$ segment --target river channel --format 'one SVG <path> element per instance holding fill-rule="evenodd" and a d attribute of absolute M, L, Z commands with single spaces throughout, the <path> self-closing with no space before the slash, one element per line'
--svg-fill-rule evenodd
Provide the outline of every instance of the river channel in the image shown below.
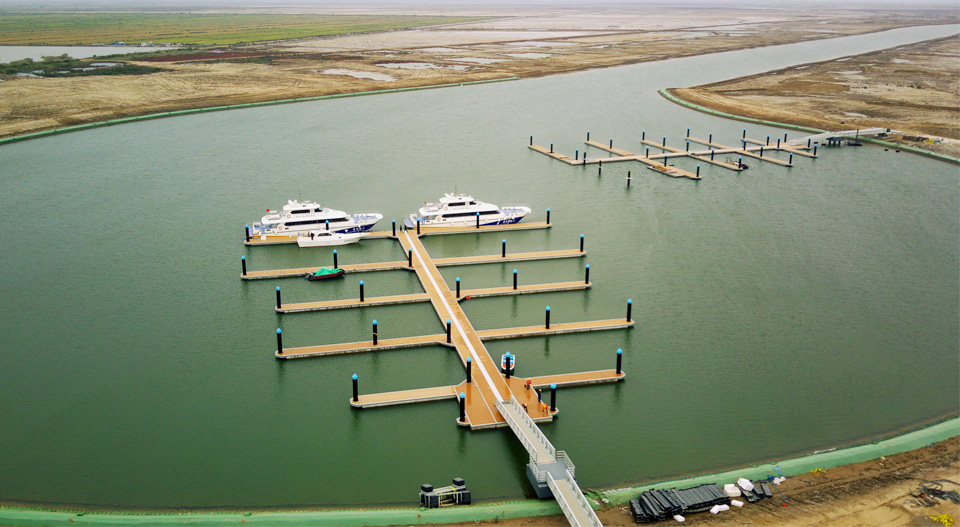
<path fill-rule="evenodd" d="M 528 138 L 572 154 L 586 136 L 640 153 L 640 133 L 682 149 L 685 133 L 735 145 L 745 125 L 687 110 L 660 98 L 658 88 L 686 86 L 949 35 L 957 26 L 916 28 L 503 83 L 293 104 L 161 119 L 15 143 L 0 148 L 0 206 L 9 217 L 0 234 L 0 403 L 0 500 L 132 507 L 327 506 L 415 502 L 419 484 L 461 476 L 479 500 L 532 495 L 523 470 L 528 456 L 508 428 L 474 433 L 456 427 L 457 405 L 446 402 L 355 411 L 349 407 L 350 375 L 358 373 L 363 393 L 457 384 L 465 374 L 454 353 L 438 347 L 283 362 L 273 359 L 276 328 L 282 328 L 286 347 L 366 340 L 376 318 L 381 338 L 436 333 L 442 328 L 428 304 L 277 316 L 272 309 L 277 284 L 288 302 L 355 297 L 362 278 L 368 296 L 420 292 L 416 277 L 403 271 L 348 276 L 334 284 L 293 279 L 241 282 L 240 255 L 255 269 L 330 264 L 332 250 L 242 246 L 242 226 L 299 195 L 348 211 L 378 210 L 386 216 L 381 228 L 456 188 L 496 204 L 528 203 L 537 222 L 552 208 L 552 230 L 425 238 L 432 257 L 498 253 L 504 236 L 510 251 L 574 248 L 585 234 L 587 258 L 442 269 L 449 285 L 459 276 L 467 289 L 508 285 L 515 267 L 522 283 L 576 280 L 591 265 L 590 291 L 470 300 L 463 305 L 475 328 L 538 325 L 548 304 L 555 323 L 621 317 L 632 297 L 635 329 L 491 343 L 490 354 L 514 353 L 521 376 L 613 368 L 616 348 L 624 349 L 625 383 L 560 390 L 559 417 L 541 428 L 554 444 L 573 458 L 582 488 L 610 487 L 741 465 L 865 441 L 958 412 L 959 185 L 956 165 L 874 147 L 822 149 L 820 159 L 794 158 L 794 169 L 754 162 L 740 174 L 705 164 L 700 182 L 663 177 L 634 163 L 575 169 L 527 149 Z M 371 240 L 338 249 L 341 263 L 401 260 L 405 255 L 391 240 Z M 783 136 L 784 130 L 747 125 L 749 137 Z M 695 161 L 678 160 L 677 166 L 695 171 Z"/>

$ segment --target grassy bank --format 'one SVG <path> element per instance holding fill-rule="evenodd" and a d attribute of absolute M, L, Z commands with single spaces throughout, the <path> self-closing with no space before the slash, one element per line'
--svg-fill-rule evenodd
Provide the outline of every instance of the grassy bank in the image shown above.
<path fill-rule="evenodd" d="M 252 42 L 407 29 L 426 26 L 481 20 L 482 17 L 343 15 L 232 14 L 146 13 L 100 13 L 50 14 L 0 13 L 0 45 L 69 45 L 122 42 L 138 44 L 142 42 L 171 43 L 202 45 L 225 45 Z"/>

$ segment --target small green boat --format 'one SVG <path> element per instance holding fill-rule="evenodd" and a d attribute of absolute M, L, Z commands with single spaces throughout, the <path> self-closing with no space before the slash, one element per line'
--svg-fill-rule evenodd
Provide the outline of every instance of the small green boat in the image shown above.
<path fill-rule="evenodd" d="M 338 268 L 328 268 L 322 267 L 314 273 L 307 274 L 306 277 L 309 281 L 315 281 L 335 278 L 343 275 L 345 270 Z"/>

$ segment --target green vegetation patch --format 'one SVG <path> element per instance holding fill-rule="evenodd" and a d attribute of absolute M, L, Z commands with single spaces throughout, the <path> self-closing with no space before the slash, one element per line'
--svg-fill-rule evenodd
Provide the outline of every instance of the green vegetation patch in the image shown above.
<path fill-rule="evenodd" d="M 42 61 L 35 61 L 29 58 L 8 63 L 0 63 L 0 75 L 9 75 L 26 74 L 39 77 L 64 77 L 98 75 L 132 75 L 147 74 L 162 71 L 162 68 L 129 64 L 121 62 L 108 62 L 74 59 L 65 54 L 58 57 L 44 57 Z"/>
<path fill-rule="evenodd" d="M 88 45 L 98 43 L 108 44 L 119 42 L 138 44 L 144 42 L 201 45 L 226 45 L 242 43 L 406 29 L 418 27 L 468 22 L 486 19 L 482 17 L 342 15 L 231 14 L 126 13 L 0 13 L 0 45 Z"/>

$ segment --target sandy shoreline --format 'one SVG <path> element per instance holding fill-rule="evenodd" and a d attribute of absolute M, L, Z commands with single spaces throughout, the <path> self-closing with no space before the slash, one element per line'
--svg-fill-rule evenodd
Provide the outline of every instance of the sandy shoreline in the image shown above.
<path fill-rule="evenodd" d="M 35 79 L 19 78 L 0 81 L 0 138 L 98 121 L 194 108 L 512 77 L 529 78 L 672 58 L 881 31 L 899 27 L 954 22 L 957 14 L 946 11 L 862 11 L 841 9 L 819 12 L 708 8 L 684 13 L 666 9 L 624 8 L 601 10 L 586 17 L 582 10 L 504 13 L 504 19 L 415 30 L 290 41 L 226 48 L 220 51 L 242 52 L 245 56 L 185 58 L 174 62 L 141 62 L 168 70 L 148 75 L 104 76 Z"/>

